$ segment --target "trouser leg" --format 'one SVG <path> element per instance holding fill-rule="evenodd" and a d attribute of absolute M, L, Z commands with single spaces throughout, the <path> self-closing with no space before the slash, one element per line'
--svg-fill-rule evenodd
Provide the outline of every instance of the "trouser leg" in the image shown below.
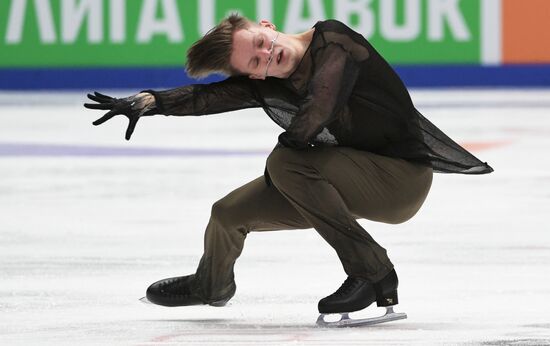
<path fill-rule="evenodd" d="M 213 205 L 210 219 L 207 226 L 204 239 L 204 253 L 195 274 L 205 299 L 212 300 L 225 296 L 234 280 L 234 265 L 236 260 L 241 254 L 247 234 L 252 231 L 264 231 L 290 229 L 304 229 L 312 227 L 274 186 L 266 186 L 263 175 L 233 191 Z"/>
<path fill-rule="evenodd" d="M 373 282 L 379 281 L 394 268 L 385 251 L 355 219 L 360 217 L 387 223 L 398 223 L 406 221 L 417 212 L 427 195 L 432 182 L 432 169 L 401 160 L 385 157 L 366 152 L 343 147 L 334 148 L 313 148 L 306 150 L 295 150 L 288 148 L 280 148 L 273 151 L 268 159 L 267 167 L 273 183 L 280 192 L 335 250 L 343 265 L 347 275 L 363 277 Z"/>

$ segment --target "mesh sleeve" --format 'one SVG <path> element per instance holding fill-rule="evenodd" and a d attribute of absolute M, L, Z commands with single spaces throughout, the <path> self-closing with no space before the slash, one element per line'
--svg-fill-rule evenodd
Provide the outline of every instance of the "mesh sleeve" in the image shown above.
<path fill-rule="evenodd" d="M 248 78 L 244 76 L 230 77 L 222 81 L 208 84 L 193 84 L 163 91 L 145 90 L 142 92 L 149 92 L 155 96 L 156 105 L 159 114 L 180 116 L 193 115 L 197 116 L 224 112 L 247 108 L 259 107 L 258 98 Z"/>
<path fill-rule="evenodd" d="M 349 51 L 340 44 L 336 43 L 329 43 L 315 52 L 315 69 L 308 88 L 308 94 L 304 102 L 300 107 L 298 113 L 286 131 L 279 136 L 279 142 L 287 147 L 304 148 L 310 145 L 313 138 L 322 131 L 324 127 L 334 120 L 336 115 L 346 104 L 350 96 L 358 76 L 360 67 Z"/>

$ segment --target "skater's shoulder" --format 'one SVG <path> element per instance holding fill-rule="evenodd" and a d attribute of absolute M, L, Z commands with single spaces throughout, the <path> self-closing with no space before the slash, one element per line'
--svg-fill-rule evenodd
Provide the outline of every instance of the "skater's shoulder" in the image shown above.
<path fill-rule="evenodd" d="M 320 21 L 315 24 L 316 35 L 319 39 L 317 45 L 325 47 L 331 45 L 335 45 L 340 47 L 352 55 L 355 61 L 363 61 L 369 57 L 368 43 L 364 37 L 342 22 L 334 19 L 327 19 L 329 20 Z"/>
<path fill-rule="evenodd" d="M 340 21 L 336 19 L 325 19 L 327 20 L 318 21 L 314 26 L 315 28 L 320 30 L 321 31 L 343 31 L 341 32 L 349 31 L 353 31 L 350 27 L 341 21 Z"/>

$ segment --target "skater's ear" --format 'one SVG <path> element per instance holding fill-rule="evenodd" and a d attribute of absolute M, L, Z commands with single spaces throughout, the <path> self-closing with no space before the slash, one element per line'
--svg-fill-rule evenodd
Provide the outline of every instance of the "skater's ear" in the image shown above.
<path fill-rule="evenodd" d="M 260 21 L 259 24 L 260 25 L 264 27 L 269 28 L 273 30 L 276 30 L 276 26 L 271 22 L 267 20 L 264 19 Z"/>

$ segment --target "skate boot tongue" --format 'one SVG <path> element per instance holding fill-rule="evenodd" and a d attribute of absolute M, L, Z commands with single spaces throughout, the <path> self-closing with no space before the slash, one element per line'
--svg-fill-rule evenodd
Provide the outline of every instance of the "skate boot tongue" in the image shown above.
<path fill-rule="evenodd" d="M 197 286 L 195 283 L 193 274 L 188 276 L 182 277 L 178 279 L 172 279 L 172 282 L 166 285 L 162 291 L 166 291 L 168 293 L 184 295 L 190 295 L 193 293 L 192 288 Z"/>
<path fill-rule="evenodd" d="M 201 305 L 206 303 L 202 297 L 198 293 L 196 289 L 197 285 L 192 274 L 187 276 L 168 278 L 155 282 L 147 289 L 146 296 L 149 301 L 155 304 L 167 306 Z"/>
<path fill-rule="evenodd" d="M 208 305 L 215 306 L 223 306 L 234 296 L 237 287 L 233 281 L 224 291 L 220 292 L 221 296 L 217 296 L 213 298 L 205 297 L 200 288 L 200 284 L 195 275 L 187 275 L 189 276 L 174 277 L 160 280 L 150 285 L 146 292 L 146 300 L 154 304 L 168 306 Z"/>
<path fill-rule="evenodd" d="M 395 313 L 392 306 L 398 304 L 397 295 L 397 278 L 394 272 L 393 274 L 386 277 L 381 281 L 374 284 L 367 280 L 357 277 L 348 277 L 337 291 L 319 301 L 318 307 L 320 315 L 317 321 L 317 326 L 332 327 L 339 327 L 369 325 L 387 322 L 407 318 L 406 314 L 402 313 Z M 349 313 L 364 309 L 371 305 L 375 300 L 378 306 L 382 306 L 386 308 L 386 313 L 382 316 L 371 318 L 354 319 L 350 318 Z M 331 314 L 341 314 L 340 320 L 333 322 L 325 321 L 325 316 Z"/>
<path fill-rule="evenodd" d="M 360 286 L 365 283 L 366 283 L 366 280 L 360 278 L 354 277 L 349 276 L 344 282 L 338 290 L 331 295 L 332 296 L 339 297 L 348 295 L 355 290 Z"/>
<path fill-rule="evenodd" d="M 373 303 L 377 299 L 373 285 L 365 279 L 354 277 L 348 277 L 337 291 L 319 301 L 318 308 L 320 313 L 340 313 L 351 312 L 363 309 Z"/>

